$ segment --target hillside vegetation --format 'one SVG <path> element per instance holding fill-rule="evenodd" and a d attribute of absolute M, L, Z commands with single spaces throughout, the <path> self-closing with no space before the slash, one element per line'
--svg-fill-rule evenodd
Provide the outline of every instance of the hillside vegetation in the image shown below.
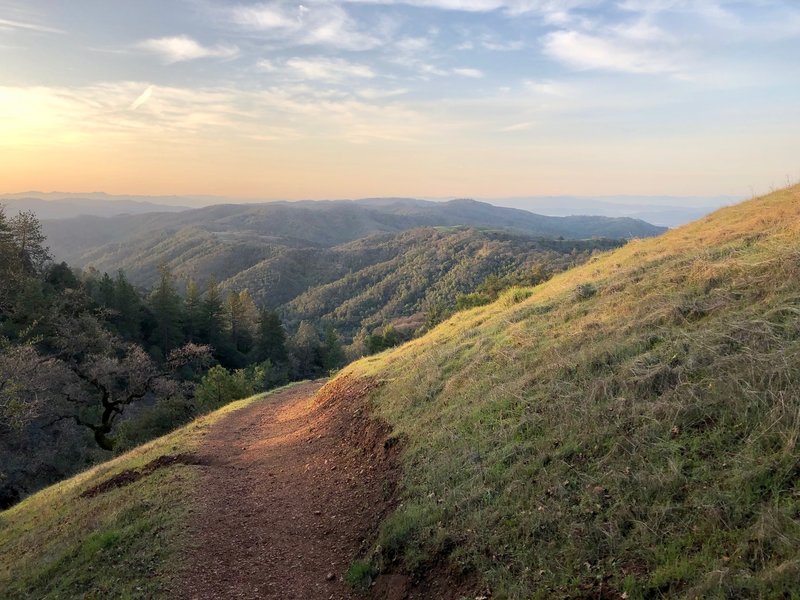
<path fill-rule="evenodd" d="M 212 424 L 230 414 L 270 394 L 236 402 L 196 420 L 185 427 L 65 481 L 47 488 L 0 514 L 0 600 L 80 598 L 166 598 L 170 583 L 182 561 L 181 554 L 189 542 L 184 534 L 191 507 L 188 502 L 198 474 L 191 461 Z M 108 481 L 119 481 L 118 488 L 112 485 L 94 489 Z M 136 479 L 136 472 L 146 475 Z"/>
<path fill-rule="evenodd" d="M 729 208 L 655 239 L 633 242 L 531 288 L 508 289 L 495 303 L 461 313 L 405 346 L 353 363 L 326 389 L 371 390 L 372 411 L 394 428 L 383 448 L 401 447 L 403 471 L 396 508 L 381 525 L 371 551 L 355 559 L 346 579 L 357 587 L 381 572 L 408 573 L 415 579 L 444 574 L 478 590 L 488 587 L 493 598 L 796 598 L 800 572 L 800 185 Z M 197 482 L 190 461 L 210 425 L 250 400 L 201 418 L 185 428 L 37 494 L 0 514 L 0 598 L 162 597 L 180 566 L 190 492 Z M 126 486 L 80 496 L 95 486 L 132 470 L 149 473 Z M 152 463 L 164 455 L 174 457 L 166 469 Z"/>
<path fill-rule="evenodd" d="M 531 289 L 510 290 L 494 304 L 464 313 L 398 349 L 353 364 L 343 376 L 378 378 L 383 384 L 373 396 L 375 411 L 390 423 L 405 447 L 402 504 L 383 525 L 373 553 L 366 557 L 373 569 L 424 574 L 437 565 L 484 582 L 497 598 L 659 598 L 664 597 L 797 598 L 800 569 L 800 187 L 793 187 L 716 213 L 655 239 L 633 242 Z"/>
<path fill-rule="evenodd" d="M 361 330 L 370 331 L 401 318 L 421 315 L 436 306 L 451 308 L 458 296 L 473 291 L 489 276 L 529 272 L 536 268 L 545 276 L 584 262 L 595 252 L 620 246 L 624 241 L 603 239 L 580 241 L 537 238 L 498 231 L 485 231 L 472 228 L 421 228 L 398 234 L 380 234 L 339 246 L 329 251 L 294 251 L 292 262 L 265 261 L 223 282 L 229 289 L 251 289 L 256 301 L 270 307 L 275 306 L 291 329 L 303 320 L 330 323 L 348 341 Z"/>

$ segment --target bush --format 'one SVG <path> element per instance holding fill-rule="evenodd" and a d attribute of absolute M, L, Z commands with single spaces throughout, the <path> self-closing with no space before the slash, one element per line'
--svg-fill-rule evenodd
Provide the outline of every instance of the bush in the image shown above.
<path fill-rule="evenodd" d="M 576 289 L 575 294 L 576 299 L 580 301 L 588 299 L 596 295 L 597 291 L 596 287 L 590 283 L 580 284 Z"/>
<path fill-rule="evenodd" d="M 195 393 L 195 404 L 197 411 L 202 413 L 214 410 L 232 401 L 250 396 L 256 392 L 255 369 L 251 368 L 237 370 L 232 372 L 219 365 L 209 370 L 197 387 Z"/>
<path fill-rule="evenodd" d="M 468 294 L 463 294 L 458 296 L 456 300 L 456 310 L 458 311 L 465 310 L 485 305 L 490 303 L 491 299 L 487 294 L 481 293 L 472 293 Z"/>

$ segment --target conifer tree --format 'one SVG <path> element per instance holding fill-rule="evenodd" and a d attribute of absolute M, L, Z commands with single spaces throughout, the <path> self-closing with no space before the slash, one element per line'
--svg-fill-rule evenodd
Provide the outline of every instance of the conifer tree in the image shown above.
<path fill-rule="evenodd" d="M 302 321 L 299 326 L 297 332 L 292 339 L 292 355 L 296 363 L 295 366 L 299 377 L 304 378 L 315 376 L 318 374 L 321 367 L 322 350 L 318 333 L 312 324 L 308 321 Z"/>
<path fill-rule="evenodd" d="M 32 211 L 21 211 L 8 222 L 19 259 L 27 272 L 40 272 L 45 263 L 50 259 L 49 250 L 45 245 L 46 237 L 42 231 L 41 223 Z"/>
<path fill-rule="evenodd" d="M 166 265 L 161 265 L 159 284 L 152 293 L 150 299 L 150 305 L 155 322 L 154 341 L 160 348 L 163 355 L 167 356 L 169 352 L 178 346 L 181 340 L 182 300 L 176 290 L 172 273 Z"/>
<path fill-rule="evenodd" d="M 258 332 L 255 351 L 256 351 L 256 359 L 260 362 L 269 360 L 276 365 L 286 364 L 288 357 L 286 345 L 286 333 L 279 317 L 275 311 L 263 310 L 260 314 L 258 326 Z"/>
<path fill-rule="evenodd" d="M 138 293 L 131 283 L 127 279 L 124 272 L 120 268 L 113 283 L 113 306 L 116 312 L 115 321 L 119 332 L 128 339 L 139 339 L 141 332 L 141 317 L 142 303 Z"/>
<path fill-rule="evenodd" d="M 345 361 L 345 354 L 338 337 L 337 333 L 331 324 L 327 324 L 325 330 L 325 337 L 322 346 L 322 366 L 324 371 L 329 372 L 342 367 Z"/>
<path fill-rule="evenodd" d="M 203 303 L 199 288 L 193 279 L 189 279 L 187 283 L 184 316 L 184 331 L 187 339 L 192 342 L 196 342 L 200 340 L 203 317 Z"/>

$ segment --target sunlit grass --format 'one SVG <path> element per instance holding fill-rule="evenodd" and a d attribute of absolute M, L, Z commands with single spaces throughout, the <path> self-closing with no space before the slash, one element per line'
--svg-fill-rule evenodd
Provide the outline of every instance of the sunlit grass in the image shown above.
<path fill-rule="evenodd" d="M 380 377 L 386 382 L 374 396 L 375 409 L 405 438 L 403 504 L 382 526 L 372 563 L 385 570 L 400 566 L 419 573 L 443 559 L 456 569 L 477 572 L 499 598 L 595 596 L 604 592 L 631 597 L 797 597 L 800 578 L 800 280 L 800 186 L 721 211 L 655 239 L 635 241 L 532 289 L 510 291 L 495 303 L 456 315 L 419 340 L 351 366 L 346 372 Z"/>

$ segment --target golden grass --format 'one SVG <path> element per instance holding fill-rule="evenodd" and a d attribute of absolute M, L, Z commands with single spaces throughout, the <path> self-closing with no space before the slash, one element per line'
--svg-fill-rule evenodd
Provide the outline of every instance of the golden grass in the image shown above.
<path fill-rule="evenodd" d="M 378 376 L 387 382 L 374 396 L 376 410 L 407 439 L 403 506 L 385 522 L 373 562 L 384 568 L 401 560 L 408 569 L 424 571 L 430 563 L 446 559 L 457 568 L 477 571 L 499 598 L 564 597 L 627 593 L 629 597 L 778 597 L 797 592 L 800 533 L 800 453 L 796 442 L 800 434 L 800 185 L 720 211 L 654 239 L 634 241 L 523 293 L 512 290 L 491 305 L 458 314 L 418 340 L 350 366 L 344 373 Z"/>

